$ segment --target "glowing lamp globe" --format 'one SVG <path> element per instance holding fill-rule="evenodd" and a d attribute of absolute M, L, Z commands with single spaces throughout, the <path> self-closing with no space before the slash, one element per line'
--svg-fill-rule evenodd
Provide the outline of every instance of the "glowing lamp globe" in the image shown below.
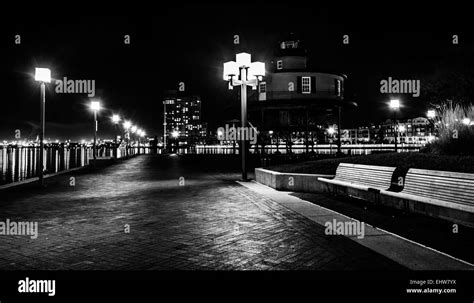
<path fill-rule="evenodd" d="M 113 115 L 112 117 L 112 121 L 117 124 L 120 120 L 120 116 L 118 115 Z"/>
<path fill-rule="evenodd" d="M 251 63 L 251 55 L 247 53 L 240 53 L 236 55 L 236 62 L 238 67 L 250 67 Z"/>
<path fill-rule="evenodd" d="M 50 69 L 46 68 L 35 68 L 35 81 L 43 82 L 46 83 L 50 83 L 51 81 L 51 73 Z"/>
<path fill-rule="evenodd" d="M 231 61 L 224 63 L 223 79 L 227 81 L 231 79 L 232 76 L 237 76 L 239 73 L 239 67 L 238 67 L 236 62 L 232 61 Z"/>
<path fill-rule="evenodd" d="M 250 80 L 254 79 L 258 77 L 260 80 L 264 75 L 265 77 L 265 63 L 261 62 L 252 62 L 248 71 L 248 79 Z"/>
<path fill-rule="evenodd" d="M 394 99 L 390 100 L 390 108 L 396 110 L 398 110 L 400 107 L 400 101 L 397 99 Z"/>
<path fill-rule="evenodd" d="M 92 101 L 90 105 L 91 110 L 95 111 L 99 111 L 101 107 L 100 104 L 100 102 L 96 101 Z"/>

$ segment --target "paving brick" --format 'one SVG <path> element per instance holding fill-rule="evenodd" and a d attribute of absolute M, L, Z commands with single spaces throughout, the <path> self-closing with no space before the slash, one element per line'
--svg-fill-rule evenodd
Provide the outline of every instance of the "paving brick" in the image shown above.
<path fill-rule="evenodd" d="M 58 269 L 67 270 L 135 270 L 139 269 L 158 270 L 172 269 L 187 270 L 293 270 L 300 269 L 401 270 L 401 266 L 345 238 L 325 236 L 323 227 L 263 196 L 253 192 L 231 180 L 238 174 L 214 171 L 185 162 L 179 157 L 143 155 L 91 173 L 84 173 L 77 176 L 74 191 L 65 183 L 55 182 L 46 188 L 2 193 L 0 205 L 0 220 L 9 219 L 15 221 L 38 221 L 39 235 L 35 240 L 24 237 L 0 236 L 0 269 L 9 270 L 15 269 L 42 270 Z M 178 186 L 178 179 L 181 175 L 186 179 L 185 186 Z M 124 232 L 125 224 L 130 225 L 130 234 Z"/>

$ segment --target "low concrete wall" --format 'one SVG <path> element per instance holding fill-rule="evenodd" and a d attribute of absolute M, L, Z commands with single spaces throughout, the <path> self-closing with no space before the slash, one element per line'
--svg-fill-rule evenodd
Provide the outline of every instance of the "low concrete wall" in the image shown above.
<path fill-rule="evenodd" d="M 383 195 L 380 195 L 379 198 L 382 205 L 404 210 L 408 212 L 416 213 L 426 215 L 431 217 L 440 218 L 451 222 L 456 223 L 470 227 L 474 229 L 474 213 L 459 210 L 431 204 L 409 200 L 401 198 Z"/>
<path fill-rule="evenodd" d="M 256 181 L 260 183 L 281 191 L 323 193 L 327 193 L 350 196 L 365 200 L 372 203 L 402 210 L 409 212 L 422 214 L 428 216 L 442 219 L 470 227 L 474 227 L 474 214 L 466 212 L 439 206 L 394 197 L 382 195 L 377 192 L 373 192 L 356 189 L 343 186 L 330 184 L 318 181 L 317 177 L 332 178 L 335 176 L 329 175 L 304 174 L 292 173 L 282 173 L 256 167 L 255 171 Z"/>
<path fill-rule="evenodd" d="M 255 171 L 256 181 L 260 183 L 281 191 L 306 192 L 313 192 L 317 193 L 328 192 L 328 187 L 325 183 L 318 181 L 319 177 L 329 178 L 333 178 L 333 175 L 311 174 L 286 173 L 282 173 L 261 168 L 256 168 Z"/>

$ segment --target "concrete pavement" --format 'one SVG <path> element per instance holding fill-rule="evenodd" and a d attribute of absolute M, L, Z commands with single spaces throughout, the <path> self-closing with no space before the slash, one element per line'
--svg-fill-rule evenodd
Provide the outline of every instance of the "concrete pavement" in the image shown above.
<path fill-rule="evenodd" d="M 324 227 L 302 215 L 270 199 L 235 182 L 239 174 L 225 170 L 225 163 L 189 161 L 177 156 L 142 155 L 90 173 L 67 174 L 50 181 L 46 189 L 30 188 L 1 191 L 0 220 L 38 222 L 39 237 L 35 240 L 25 236 L 12 236 L 0 235 L 0 270 L 99 270 L 103 269 L 124 270 L 160 270 L 164 269 L 203 270 L 405 270 L 403 266 L 343 236 L 328 236 L 324 234 Z M 70 186 L 71 177 L 75 177 L 75 186 Z"/>

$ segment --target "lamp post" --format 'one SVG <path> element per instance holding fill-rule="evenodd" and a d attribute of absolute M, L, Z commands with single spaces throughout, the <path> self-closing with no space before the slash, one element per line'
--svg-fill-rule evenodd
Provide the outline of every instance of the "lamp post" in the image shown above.
<path fill-rule="evenodd" d="M 174 100 L 170 100 L 172 99 L 163 101 L 164 109 L 164 114 L 163 121 L 164 119 L 163 126 L 163 151 L 166 152 L 167 146 L 167 140 L 166 142 L 167 134 L 167 118 L 166 105 L 170 105 L 174 104 Z"/>
<path fill-rule="evenodd" d="M 129 145 L 130 135 L 129 131 L 131 127 L 131 122 L 129 121 L 125 121 L 123 125 L 125 132 L 124 136 L 126 140 L 126 157 L 130 156 L 129 155 Z"/>
<path fill-rule="evenodd" d="M 133 136 L 133 141 L 135 145 L 136 142 L 136 132 L 138 128 L 136 127 L 138 126 L 132 125 L 131 128 L 131 132 Z M 135 148 L 133 148 L 133 149 L 135 153 Z"/>
<path fill-rule="evenodd" d="M 45 83 L 51 83 L 51 73 L 50 69 L 46 68 L 35 68 L 35 80 L 41 83 L 40 110 L 40 125 L 41 129 L 39 138 L 40 142 L 39 159 L 38 169 L 39 177 L 39 182 L 42 187 L 44 183 L 43 177 L 44 173 L 44 144 L 45 122 Z"/>
<path fill-rule="evenodd" d="M 115 135 L 114 144 L 114 156 L 116 160 L 118 156 L 117 136 L 118 138 L 118 124 L 120 121 L 121 120 L 119 115 L 113 115 L 112 118 L 112 120 L 114 124 L 114 137 Z"/>
<path fill-rule="evenodd" d="M 334 127 L 332 126 L 330 127 L 329 127 L 327 131 L 331 138 L 329 139 L 330 145 L 330 154 L 332 154 L 332 150 L 333 136 L 336 131 Z"/>
<path fill-rule="evenodd" d="M 431 125 L 432 133 L 435 134 L 435 125 L 434 120 L 436 117 L 436 111 L 434 110 L 428 110 L 427 113 L 427 117 L 430 122 Z M 431 133 L 430 131 L 430 135 L 431 137 Z"/>
<path fill-rule="evenodd" d="M 90 107 L 94 114 L 94 133 L 93 152 L 94 166 L 96 165 L 96 161 L 97 157 L 96 153 L 97 145 L 97 134 L 98 128 L 97 113 L 100 109 L 100 102 L 98 101 L 91 101 Z"/>
<path fill-rule="evenodd" d="M 144 138 L 146 134 L 147 133 L 143 130 L 141 130 L 139 134 L 140 136 L 140 137 Z M 143 147 L 144 151 L 144 155 L 145 153 L 145 146 Z"/>
<path fill-rule="evenodd" d="M 141 134 L 142 130 L 141 129 L 137 129 L 136 134 L 136 136 L 138 140 L 138 154 L 140 154 L 140 142 Z"/>
<path fill-rule="evenodd" d="M 399 133 L 400 131 L 400 140 L 402 144 L 407 142 L 404 142 L 408 139 L 406 139 L 407 135 L 408 134 L 404 132 L 408 129 L 403 125 L 401 125 L 398 128 Z M 403 136 L 403 134 L 405 133 L 405 139 L 402 142 Z"/>
<path fill-rule="evenodd" d="M 396 154 L 398 152 L 397 137 L 397 131 L 398 133 L 397 127 L 396 114 L 400 107 L 400 101 L 397 99 L 393 99 L 391 100 L 390 101 L 390 107 L 394 112 L 394 132 L 395 146 L 395 150 Z"/>
<path fill-rule="evenodd" d="M 177 139 L 179 136 L 179 132 L 176 130 L 174 130 L 171 135 L 174 139 L 176 146 L 178 145 L 177 142 L 178 140 Z M 171 152 L 173 152 L 173 148 L 172 147 Z M 177 151 L 177 146 L 176 149 Z"/>
<path fill-rule="evenodd" d="M 251 55 L 247 53 L 240 53 L 236 55 L 236 61 L 231 61 L 224 63 L 223 79 L 229 83 L 229 89 L 233 89 L 233 86 L 241 86 L 241 125 L 244 130 L 247 125 L 247 86 L 251 86 L 254 90 L 265 75 L 265 64 L 261 62 L 251 62 Z M 247 148 L 246 145 L 246 138 L 241 138 L 241 148 L 242 170 L 242 180 L 247 182 L 246 157 Z"/>
<path fill-rule="evenodd" d="M 341 143 L 342 145 L 341 138 L 341 123 L 342 107 L 340 106 L 338 106 L 338 131 L 337 129 L 338 135 L 337 153 L 338 156 L 341 156 L 342 154 L 342 149 Z"/>
<path fill-rule="evenodd" d="M 273 142 L 273 132 L 274 134 L 273 130 L 269 130 L 268 133 L 270 137 L 270 154 L 272 154 L 273 153 L 273 149 L 272 144 L 273 144 L 272 140 Z"/>

